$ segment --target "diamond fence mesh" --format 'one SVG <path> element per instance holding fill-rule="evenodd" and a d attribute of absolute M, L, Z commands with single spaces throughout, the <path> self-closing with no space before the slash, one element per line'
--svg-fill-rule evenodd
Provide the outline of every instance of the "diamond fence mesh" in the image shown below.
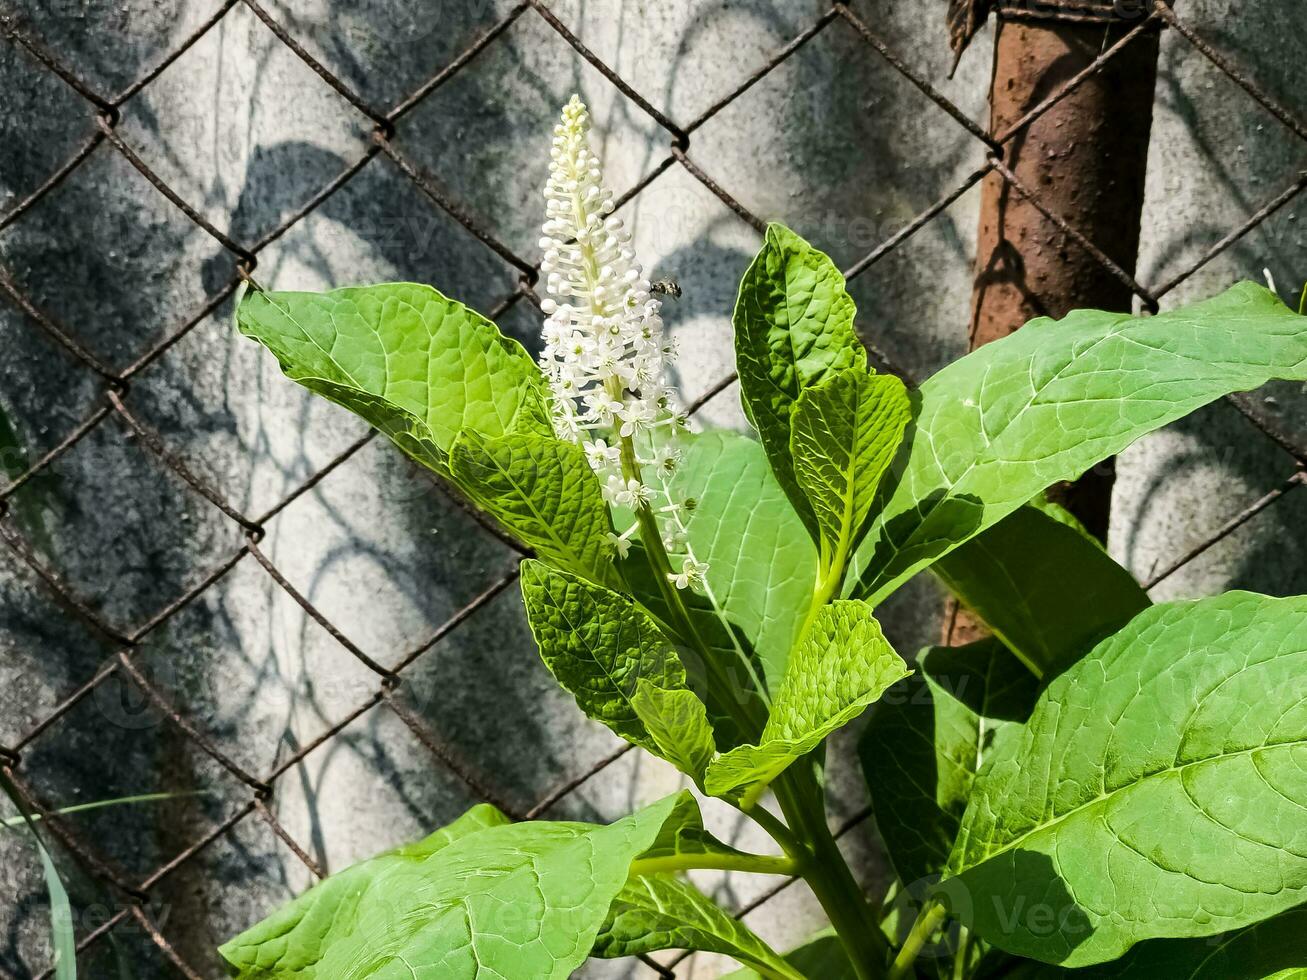
<path fill-rule="evenodd" d="M 32 295 L 51 293 L 38 272 L 18 275 L 9 250 L 0 266 L 0 290 L 26 329 L 45 335 L 49 357 L 66 361 L 67 389 L 86 393 L 84 415 L 52 414 L 39 456 L 8 446 L 0 498 L 0 536 L 14 575 L 63 629 L 85 631 L 108 656 L 78 659 L 53 703 L 0 729 L 0 762 L 61 848 L 60 860 L 105 901 L 78 919 L 78 951 L 94 974 L 121 943 L 145 943 L 137 957 L 190 978 L 214 974 L 216 962 L 192 962 L 169 937 L 215 909 L 167 892 L 170 878 L 218 848 L 257 860 L 271 847 L 285 848 L 314 877 L 322 877 L 322 828 L 307 820 L 293 833 L 276 803 L 308 756 L 329 757 L 337 741 L 357 739 L 360 719 L 388 715 L 431 754 L 429 775 L 458 806 L 484 799 L 518 818 L 543 816 L 617 766 L 630 748 L 612 746 L 557 767 L 558 784 L 528 799 L 503 789 L 505 760 L 469 755 L 466 740 L 446 738 L 443 686 L 467 681 L 466 670 L 445 680 L 434 650 L 466 632 L 473 647 L 499 630 L 489 609 L 511 596 L 519 553 L 435 478 L 412 471 L 370 433 L 307 409 L 295 424 L 328 426 L 332 445 L 239 502 L 171 439 L 196 409 L 181 394 L 170 401 L 136 392 L 168 352 L 227 312 L 238 289 L 257 286 L 277 244 L 361 183 L 414 192 L 443 214 L 440 246 L 484 251 L 503 292 L 467 298 L 511 331 L 528 336 L 539 326 L 538 268 L 516 225 L 467 202 L 404 144 L 404 132 L 420 108 L 463 77 L 514 29 L 546 34 L 573 50 L 595 86 L 606 86 L 622 118 L 636 119 L 656 151 L 616 203 L 626 210 L 659 178 L 678 170 L 722 203 L 735 220 L 760 231 L 765 223 L 714 174 L 714 156 L 696 151 L 699 131 L 818 39 L 839 32 L 859 58 L 877 60 L 951 120 L 984 157 L 962 180 L 847 264 L 851 283 L 904 247 L 990 174 L 997 174 L 1155 311 L 1178 286 L 1287 206 L 1307 187 L 1307 172 L 1290 172 L 1186 265 L 1140 283 L 1014 175 L 1004 155 L 1027 127 L 1146 33 L 1166 29 L 1184 42 L 1180 57 L 1205 60 L 1296 139 L 1307 141 L 1301 106 L 1287 106 L 1256 83 L 1257 65 L 1238 65 L 1161 0 L 1136 14 L 1091 67 L 1055 89 L 1005 133 L 990 133 L 893 48 L 871 20 L 843 3 L 831 5 L 691 118 L 670 118 L 600 58 L 545 0 L 517 2 L 428 76 L 397 91 L 401 78 L 361 89 L 278 17 L 255 0 L 225 0 L 199 19 L 185 37 L 119 86 L 87 81 L 78 64 L 54 52 L 28 18 L 10 9 L 0 21 L 7 40 L 42 85 L 64 86 L 67 118 L 87 123 L 79 141 L 56 140 L 51 119 L 34 119 L 14 140 L 58 145 L 62 157 L 0 215 L 0 235 L 42 220 L 41 208 L 60 196 L 90 219 L 107 204 L 69 190 L 89 168 L 147 180 L 159 198 L 145 225 L 190 255 L 203 241 L 203 288 L 183 298 L 173 289 L 158 310 L 169 329 L 130 351 L 97 333 L 90 308 L 62 313 Z M 151 156 L 128 119 L 135 99 L 166 81 L 169 69 L 233 18 L 252 16 L 319 85 L 345 118 L 339 143 L 354 148 L 343 169 L 311 159 L 316 184 L 272 222 L 209 206 L 179 153 Z M 406 501 L 432 500 L 443 535 L 413 575 L 416 593 L 450 547 L 476 550 L 485 580 L 463 583 L 426 635 L 350 637 L 314 599 L 302 568 L 289 569 L 267 542 L 293 507 L 350 460 L 369 454 L 372 467 L 388 467 Z M 271 767 L 257 749 L 277 740 L 253 705 L 244 725 L 214 721 L 168 672 L 189 651 L 177 648 L 175 624 L 197 616 L 200 629 L 222 629 L 205 596 L 236 576 L 306 614 L 297 640 L 312 645 L 321 676 L 334 678 L 309 737 L 277 747 Z M 89 710 L 128 730 L 150 726 L 150 765 L 166 768 L 177 756 L 201 753 L 205 802 L 198 817 L 175 800 L 158 801 L 166 830 L 124 861 L 114 838 L 143 830 L 120 812 L 91 824 L 53 811 L 70 803 L 42 789 L 44 765 L 78 765 L 56 749 L 78 713 Z M 168 493 L 168 507 L 99 511 L 95 485 L 79 487 L 80 509 L 54 538 L 28 511 L 68 456 L 84 452 L 109 476 L 125 465 L 142 494 Z M 108 607 L 100 596 L 117 577 L 156 573 L 111 534 L 96 534 L 91 573 L 70 580 L 60 565 L 61 543 L 89 527 L 123 527 L 161 544 L 165 571 L 175 551 L 204 572 L 147 592 L 155 601 Z M 1257 433 L 1283 451 L 1285 480 L 1254 501 L 1229 500 L 1227 521 L 1147 577 L 1156 586 L 1303 484 L 1307 447 L 1245 395 L 1229 399 Z M 71 246 L 115 250 L 123 290 L 158 285 L 169 271 L 147 268 L 112 226 Z M 1102 3 L 1005 4 L 1010 18 L 1122 19 L 1121 10 Z M 261 911 L 229 887 L 212 899 L 232 921 L 252 922 Z M 178 531 L 198 513 L 217 511 L 227 531 L 189 539 Z M 880 366 L 906 376 L 889 338 L 863 327 Z M 198 666 L 213 687 L 241 683 L 217 651 Z M 695 393 L 692 414 L 721 398 L 735 378 L 725 373 Z M 687 967 L 679 956 L 633 968 L 672 978 Z M 31 976 L 13 936 L 0 968 Z M 736 904 L 741 916 L 772 900 L 787 881 Z M 385 507 L 387 500 L 328 499 L 328 508 Z M 21 700 L 27 661 L 15 661 L 9 697 Z M 364 740 L 378 768 L 395 767 L 382 748 Z M 840 833 L 864 823 L 869 811 L 854 807 Z M 295 535 L 314 535 L 312 515 L 296 519 Z M 58 632 L 37 656 L 61 657 Z M 347 52 L 350 38 L 334 38 L 329 53 Z M 419 663 L 429 663 L 420 686 L 410 678 Z M 450 132 L 445 139 L 455 145 L 476 135 Z M 146 764 L 125 749 L 123 767 Z M 183 144 L 213 135 L 183 133 Z M 238 688 L 227 697 L 258 699 Z M 493 727 L 494 699 L 484 700 Z"/>

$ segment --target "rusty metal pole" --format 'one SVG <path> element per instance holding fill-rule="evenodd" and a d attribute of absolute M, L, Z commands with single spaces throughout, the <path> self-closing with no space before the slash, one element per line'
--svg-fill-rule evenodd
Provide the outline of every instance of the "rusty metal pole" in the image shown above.
<path fill-rule="evenodd" d="M 1158 54 L 1158 30 L 1146 30 L 1103 67 L 1005 144 L 1004 164 L 1044 209 L 1064 219 L 1131 276 L 1136 264 Z M 1037 316 L 1060 317 L 1080 307 L 1130 311 L 1133 299 L 1130 287 L 996 171 L 983 184 L 976 271 L 969 339 L 972 348 L 1007 335 Z M 1089 3 L 1060 0 L 1010 0 L 994 4 L 997 27 L 991 87 L 990 132 L 997 137 L 1139 24 L 1148 11 L 1144 2 Z M 1115 471 L 1110 460 L 1072 484 L 1053 488 L 1051 495 L 1069 507 L 1091 532 L 1105 540 Z M 954 608 L 946 618 L 946 642 L 965 642 L 977 635 L 975 623 Z"/>

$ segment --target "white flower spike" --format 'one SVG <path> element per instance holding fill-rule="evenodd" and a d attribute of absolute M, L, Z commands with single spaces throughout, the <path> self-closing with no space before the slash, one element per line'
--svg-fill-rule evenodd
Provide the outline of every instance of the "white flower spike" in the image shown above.
<path fill-rule="evenodd" d="M 545 193 L 547 218 L 541 243 L 546 287 L 543 367 L 553 386 L 558 436 L 585 443 L 604 435 L 634 440 L 656 428 L 676 425 L 680 419 L 670 410 L 665 378 L 668 351 L 663 334 L 659 301 L 654 298 L 620 221 L 612 216 L 614 194 L 603 185 L 600 163 L 588 145 L 589 114 L 581 99 L 573 95 L 555 129 Z M 619 474 L 619 458 L 602 440 L 587 455 L 602 477 Z"/>
<path fill-rule="evenodd" d="M 654 505 L 674 526 L 668 540 L 683 540 L 678 504 L 669 497 L 666 485 L 681 457 L 672 440 L 685 419 L 672 410 L 665 372 L 676 348 L 664 336 L 659 304 L 631 248 L 631 237 L 613 216 L 613 194 L 604 184 L 600 162 L 589 145 L 590 117 L 584 104 L 574 94 L 554 131 L 549 174 L 545 187 L 546 215 L 541 242 L 547 299 L 542 304 L 547 317 L 541 363 L 554 393 L 554 426 L 558 437 L 579 443 L 599 478 L 607 503 L 634 510 Z M 704 566 L 689 557 L 682 573 L 671 577 L 678 587 L 687 588 L 702 581 Z M 610 543 L 623 557 L 630 545 L 625 537 Z"/>

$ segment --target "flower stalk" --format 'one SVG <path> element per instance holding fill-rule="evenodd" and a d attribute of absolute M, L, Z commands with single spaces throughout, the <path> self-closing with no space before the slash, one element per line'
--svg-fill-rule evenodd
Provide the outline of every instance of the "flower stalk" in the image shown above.
<path fill-rule="evenodd" d="M 545 192 L 547 219 L 543 227 L 546 320 L 541 365 L 552 387 L 554 432 L 582 446 L 610 507 L 628 509 L 635 519 L 625 532 L 609 537 L 616 556 L 625 558 L 636 531 L 658 585 L 671 629 L 702 661 L 710 688 L 746 738 L 757 738 L 766 722 L 767 688 L 743 649 L 736 651 L 761 701 L 743 695 L 696 627 L 683 594 L 688 589 L 708 590 L 705 564 L 697 560 L 689 544 L 684 517 L 690 506 L 672 494 L 670 480 L 680 459 L 677 440 L 686 418 L 673 410 L 666 374 L 676 349 L 664 336 L 660 305 L 631 248 L 631 237 L 613 215 L 614 195 L 603 183 L 601 166 L 588 141 L 589 115 L 583 103 L 574 95 L 555 128 Z M 785 857 L 764 859 L 770 869 L 800 875 L 809 883 L 849 951 L 859 977 L 877 976 L 888 956 L 872 907 L 865 899 L 828 829 L 821 793 L 810 773 L 783 773 L 774 786 L 785 822 L 756 806 L 745 811 L 783 847 Z M 835 568 L 825 569 L 808 618 L 837 591 L 848 555 L 841 554 Z"/>

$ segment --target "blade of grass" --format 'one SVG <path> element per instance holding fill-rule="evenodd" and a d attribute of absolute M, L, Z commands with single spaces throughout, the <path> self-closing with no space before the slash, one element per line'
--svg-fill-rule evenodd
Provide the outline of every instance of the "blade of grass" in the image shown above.
<path fill-rule="evenodd" d="M 162 801 L 172 799 L 207 795 L 208 791 L 202 790 L 193 791 L 145 794 L 106 800 L 97 801 L 60 808 L 51 812 L 57 815 L 66 815 L 90 811 L 116 805 L 130 805 Z M 10 829 L 25 824 L 29 819 L 26 815 L 10 818 L 0 819 L 0 828 Z M 41 819 L 40 814 L 31 814 L 30 819 L 37 822 Z"/>
<path fill-rule="evenodd" d="M 55 866 L 41 839 L 35 821 L 23 802 L 20 794 L 7 773 L 0 769 L 0 784 L 15 806 L 32 834 L 41 859 L 51 910 L 51 929 L 55 976 L 56 980 L 77 980 L 76 943 L 71 906 L 68 895 Z"/>

